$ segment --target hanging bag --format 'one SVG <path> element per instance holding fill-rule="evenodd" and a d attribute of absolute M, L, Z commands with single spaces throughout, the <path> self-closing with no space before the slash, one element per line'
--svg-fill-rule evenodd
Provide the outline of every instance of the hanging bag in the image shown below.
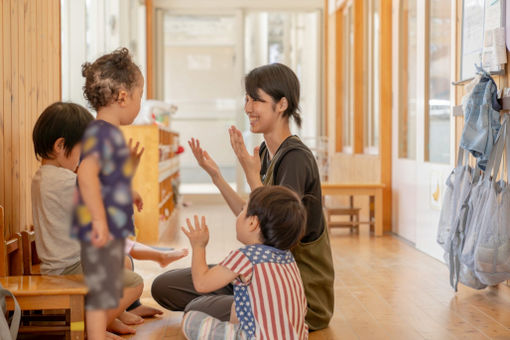
<path fill-rule="evenodd" d="M 457 158 L 457 166 L 453 169 L 446 182 L 446 187 L 444 192 L 443 201 L 440 214 L 437 237 L 438 244 L 448 253 L 450 250 L 453 230 L 462 204 L 465 200 L 472 186 L 472 175 L 474 170 L 468 164 L 469 153 L 459 147 Z"/>
<path fill-rule="evenodd" d="M 4 340 L 16 340 L 21 316 L 21 311 L 18 303 L 16 299 L 12 293 L 8 290 L 4 288 L 0 285 L 0 339 Z M 5 302 L 7 296 L 11 297 L 14 302 L 14 313 L 11 321 L 10 328 L 6 317 L 6 312 L 7 314 L 6 305 L 6 300 Z"/>
<path fill-rule="evenodd" d="M 506 152 L 507 172 L 506 181 L 497 179 L 497 170 L 493 176 L 491 188 L 485 209 L 483 222 L 480 227 L 480 233 L 474 256 L 474 268 L 481 281 L 488 285 L 495 285 L 510 278 L 510 189 L 508 186 L 508 171 L 510 164 L 510 133 L 508 125 L 510 121 L 505 119 L 505 126 L 506 132 L 501 141 L 498 139 L 498 147 L 506 143 Z"/>
<path fill-rule="evenodd" d="M 461 233 L 464 239 L 463 243 L 460 247 L 460 264 L 462 273 L 459 278 L 461 283 L 473 288 L 478 289 L 485 288 L 487 283 L 480 279 L 475 268 L 475 255 L 479 240 L 483 227 L 492 217 L 495 213 L 495 191 L 498 184 L 496 180 L 499 170 L 506 136 L 508 132 L 508 120 L 503 121 L 503 128 L 499 130 L 496 142 L 489 157 L 486 170 L 480 180 L 474 185 L 467 201 L 467 213 L 465 225 Z"/>
<path fill-rule="evenodd" d="M 477 289 L 481 289 L 486 287 L 476 277 L 473 271 L 460 262 L 460 257 L 464 243 L 464 232 L 470 211 L 469 204 L 472 190 L 477 187 L 480 170 L 478 168 L 474 169 L 468 164 L 469 156 L 468 152 L 459 147 L 457 158 L 457 165 L 453 170 L 446 182 L 446 187 L 440 217 L 438 229 L 437 242 L 442 246 L 445 251 L 444 258 L 449 268 L 450 274 L 450 284 L 457 292 L 457 286 L 459 281 L 468 286 Z"/>

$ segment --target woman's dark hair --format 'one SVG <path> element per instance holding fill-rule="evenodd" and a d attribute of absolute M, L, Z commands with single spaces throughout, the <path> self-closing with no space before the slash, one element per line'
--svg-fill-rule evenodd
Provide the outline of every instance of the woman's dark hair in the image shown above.
<path fill-rule="evenodd" d="M 275 63 L 256 68 L 249 72 L 245 79 L 245 90 L 248 95 L 255 100 L 261 100 L 257 90 L 262 90 L 272 97 L 275 103 L 279 102 L 284 97 L 287 99 L 288 105 L 287 109 L 283 112 L 283 117 L 293 117 L 298 127 L 301 127 L 302 120 L 299 111 L 300 86 L 299 81 L 295 73 L 288 67 L 279 63 Z"/>
<path fill-rule="evenodd" d="M 64 138 L 64 147 L 66 156 L 68 156 L 76 144 L 81 141 L 85 130 L 88 125 L 94 118 L 87 109 L 80 105 L 71 103 L 56 102 L 47 107 L 42 113 L 35 124 L 32 135 L 35 153 L 37 159 L 43 158 L 48 159 L 53 159 L 53 148 L 57 139 Z"/>
<path fill-rule="evenodd" d="M 131 57 L 127 48 L 119 48 L 113 52 L 102 56 L 92 63 L 87 62 L 82 65 L 82 76 L 85 77 L 85 84 L 83 88 L 85 97 L 89 103 L 96 111 L 100 108 L 108 105 L 117 100 L 119 92 L 122 88 L 130 92 L 136 85 L 140 84 L 141 78 L 141 72 L 138 66 L 133 62 Z"/>
<path fill-rule="evenodd" d="M 268 245 L 283 250 L 289 249 L 296 245 L 303 235 L 305 230 L 306 222 L 306 210 L 297 194 L 286 187 L 280 186 L 262 186 L 252 191 L 250 194 L 246 217 L 257 216 L 261 231 L 261 236 L 263 244 Z"/>

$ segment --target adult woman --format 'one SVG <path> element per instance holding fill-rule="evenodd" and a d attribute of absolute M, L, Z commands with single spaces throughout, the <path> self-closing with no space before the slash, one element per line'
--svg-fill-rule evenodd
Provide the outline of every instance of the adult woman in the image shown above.
<path fill-rule="evenodd" d="M 243 168 L 248 182 L 252 190 L 263 185 L 284 185 L 298 193 L 303 199 L 307 212 L 307 224 L 305 233 L 300 242 L 292 251 L 300 270 L 308 302 L 306 321 L 311 331 L 327 327 L 333 311 L 333 286 L 334 274 L 328 233 L 322 211 L 320 180 L 317 166 L 312 153 L 296 136 L 291 135 L 289 121 L 291 116 L 300 127 L 301 118 L 298 112 L 299 98 L 299 81 L 291 69 L 281 64 L 271 64 L 254 69 L 245 78 L 246 96 L 245 110 L 249 118 L 251 132 L 264 134 L 264 141 L 260 147 L 255 148 L 253 156 L 247 151 L 240 131 L 233 127 L 229 129 L 231 145 Z M 173 310 L 200 310 L 222 320 L 228 320 L 232 303 L 232 287 L 228 286 L 209 295 L 203 296 L 194 290 L 189 269 L 182 269 L 161 274 L 154 282 L 152 288 L 153 297 L 164 307 Z M 214 160 L 202 149 L 198 140 L 192 139 L 189 144 L 200 166 L 208 173 L 235 215 L 240 213 L 245 202 L 226 182 Z"/>

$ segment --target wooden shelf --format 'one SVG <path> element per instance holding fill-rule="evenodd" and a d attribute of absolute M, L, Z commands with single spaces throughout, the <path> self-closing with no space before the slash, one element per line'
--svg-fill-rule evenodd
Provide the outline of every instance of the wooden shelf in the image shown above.
<path fill-rule="evenodd" d="M 141 212 L 135 211 L 135 225 L 137 229 L 137 240 L 143 243 L 154 244 L 158 242 L 161 228 L 166 228 L 166 222 L 172 214 L 175 206 L 172 183 L 179 176 L 179 161 L 175 151 L 178 145 L 178 133 L 168 129 L 164 129 L 154 125 L 142 125 L 138 126 L 127 126 L 121 127 L 126 139 L 132 138 L 134 142 L 139 142 L 145 149 L 136 174 L 133 180 L 133 187 L 141 196 L 144 202 L 144 207 Z M 164 157 L 171 157 L 160 162 L 160 146 L 164 146 L 165 152 Z"/>

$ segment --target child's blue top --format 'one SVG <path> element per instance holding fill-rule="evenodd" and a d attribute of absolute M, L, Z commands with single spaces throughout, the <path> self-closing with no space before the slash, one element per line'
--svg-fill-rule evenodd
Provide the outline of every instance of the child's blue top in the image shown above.
<path fill-rule="evenodd" d="M 119 128 L 103 120 L 95 120 L 88 125 L 82 140 L 82 151 L 80 161 L 89 156 L 95 156 L 100 167 L 99 176 L 101 187 L 101 193 L 105 209 L 109 230 L 114 238 L 125 238 L 133 233 L 134 229 L 133 218 L 133 203 L 131 187 L 131 180 L 134 173 L 134 168 L 130 156 L 130 151 Z M 83 200 L 77 182 L 77 191 L 75 197 L 75 208 L 71 235 L 83 241 L 90 242 L 90 233 L 92 229 L 91 215 Z"/>

